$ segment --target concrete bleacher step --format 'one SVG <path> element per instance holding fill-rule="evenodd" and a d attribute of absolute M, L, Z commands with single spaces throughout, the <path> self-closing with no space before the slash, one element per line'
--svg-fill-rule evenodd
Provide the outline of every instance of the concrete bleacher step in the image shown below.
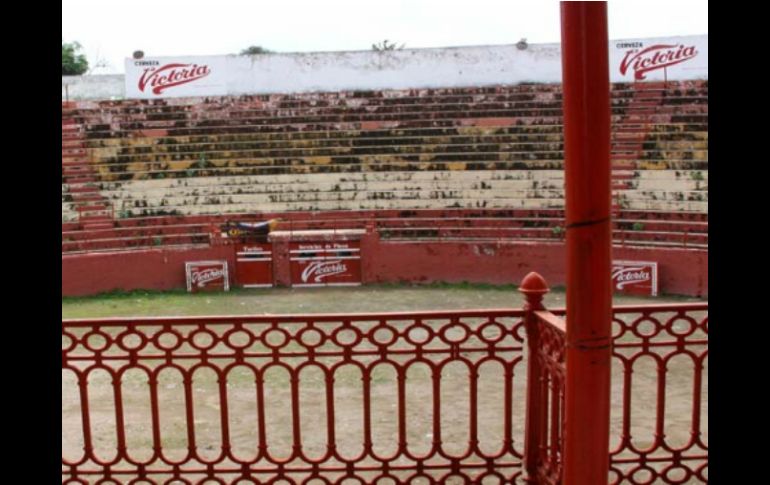
<path fill-rule="evenodd" d="M 79 175 L 77 176 L 67 177 L 66 182 L 68 184 L 77 184 L 90 183 L 97 182 L 97 177 L 90 175 Z"/>
<path fill-rule="evenodd" d="M 631 85 L 631 89 L 634 90 L 661 89 L 665 89 L 669 86 L 670 82 L 666 81 L 645 81 L 641 82 L 635 82 Z"/>
<path fill-rule="evenodd" d="M 79 174 L 65 174 L 62 178 L 62 183 L 67 185 L 69 189 L 87 187 L 93 187 L 88 190 L 79 190 L 83 192 L 93 191 L 97 191 L 101 188 L 98 184 L 98 180 L 93 173 L 84 172 Z"/>
<path fill-rule="evenodd" d="M 626 170 L 613 167 L 611 176 L 613 180 L 631 180 L 635 178 L 633 171 Z"/>
<path fill-rule="evenodd" d="M 68 150 L 77 149 L 86 150 L 86 141 L 80 137 L 76 137 L 78 138 L 74 138 L 66 139 L 62 138 L 62 150 Z"/>
<path fill-rule="evenodd" d="M 100 201 L 105 198 L 97 191 L 92 192 L 80 192 L 72 193 L 71 195 L 74 202 Z"/>
<path fill-rule="evenodd" d="M 69 188 L 69 192 L 73 194 L 73 198 L 75 193 L 99 193 L 99 187 L 94 185 L 82 185 L 78 186 L 74 186 Z"/>
<path fill-rule="evenodd" d="M 639 91 L 634 94 L 634 99 L 643 99 L 647 100 L 662 99 L 662 91 Z"/>
<path fill-rule="evenodd" d="M 70 158 L 75 157 L 82 157 L 86 156 L 86 149 L 81 147 L 82 148 L 68 148 L 62 147 L 62 157 Z"/>
<path fill-rule="evenodd" d="M 104 204 L 94 203 L 92 201 L 85 201 L 82 205 L 78 205 L 75 209 L 80 212 L 97 212 L 110 210 L 108 206 Z M 92 202 L 92 203 L 88 204 L 88 202 Z"/>
<path fill-rule="evenodd" d="M 107 213 L 107 211 L 101 211 L 97 212 L 95 211 L 92 213 L 85 213 L 80 215 L 80 221 L 95 222 L 112 221 L 111 213 Z"/>
<path fill-rule="evenodd" d="M 626 112 L 626 118 L 623 120 L 626 122 L 632 122 L 636 120 L 640 120 L 646 122 L 653 122 L 652 116 L 660 117 L 666 113 L 661 113 L 657 110 L 653 108 L 629 108 Z"/>
<path fill-rule="evenodd" d="M 62 170 L 64 176 L 73 175 L 83 175 L 89 173 L 93 173 L 92 167 L 85 165 L 66 165 L 68 166 L 63 166 Z"/>
<path fill-rule="evenodd" d="M 641 98 L 645 101 L 639 101 L 641 100 L 634 99 L 627 105 L 627 109 L 631 109 L 653 107 L 657 107 L 661 106 L 661 101 L 651 100 L 654 98 Z"/>
<path fill-rule="evenodd" d="M 628 141 L 624 140 L 622 141 L 617 141 L 612 143 L 613 151 L 621 152 L 627 152 L 631 151 L 635 152 L 643 149 L 643 144 L 636 140 L 632 140 Z"/>
<path fill-rule="evenodd" d="M 622 126 L 617 128 L 616 133 L 621 134 L 619 133 L 634 134 L 641 134 L 643 135 L 649 132 L 650 127 L 645 125 L 636 123 L 632 125 L 630 124 Z"/>
<path fill-rule="evenodd" d="M 665 98 L 666 94 L 666 90 L 662 89 L 644 89 L 642 90 L 637 90 L 633 92 L 633 96 L 630 102 L 638 102 L 642 101 L 647 102 L 660 102 Z"/>
<path fill-rule="evenodd" d="M 91 222 L 83 222 L 83 230 L 91 230 L 110 229 L 114 227 L 114 223 L 111 221 L 105 221 L 107 220 L 101 222 L 97 221 Z"/>
<path fill-rule="evenodd" d="M 68 140 L 66 141 L 73 140 L 84 140 L 82 131 L 78 129 L 78 130 L 67 129 L 62 131 L 62 141 Z"/>
<path fill-rule="evenodd" d="M 639 150 L 634 150 L 614 148 L 611 152 L 611 158 L 621 158 L 625 156 L 631 156 L 635 157 L 639 155 Z"/>
<path fill-rule="evenodd" d="M 85 160 L 79 159 L 70 159 L 72 160 L 62 159 L 62 165 L 63 169 L 71 169 L 88 168 L 92 168 L 91 163 Z"/>
<path fill-rule="evenodd" d="M 611 153 L 610 158 L 612 160 L 616 160 L 629 161 L 638 159 L 638 154 L 636 153 Z"/>
<path fill-rule="evenodd" d="M 78 220 L 82 223 L 108 223 L 112 224 L 113 219 L 111 214 L 102 213 L 92 214 L 81 213 Z"/>
<path fill-rule="evenodd" d="M 73 166 L 86 165 L 90 163 L 88 159 L 80 157 L 81 158 L 72 158 L 62 159 L 62 166 Z"/>
<path fill-rule="evenodd" d="M 649 125 L 657 122 L 651 118 L 652 117 L 648 115 L 632 114 L 628 114 L 624 119 L 622 124 L 623 126 L 628 125 Z"/>

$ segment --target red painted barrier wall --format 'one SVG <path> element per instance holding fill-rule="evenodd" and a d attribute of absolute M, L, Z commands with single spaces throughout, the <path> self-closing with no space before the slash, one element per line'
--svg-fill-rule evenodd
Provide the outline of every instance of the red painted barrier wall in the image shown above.
<path fill-rule="evenodd" d="M 445 282 L 466 282 L 500 284 L 518 284 L 529 271 L 538 271 L 553 286 L 565 285 L 565 249 L 561 243 L 496 242 L 492 243 L 470 242 L 382 242 L 371 232 L 361 239 L 363 283 L 405 282 L 412 283 Z M 233 245 L 199 249 L 174 249 L 62 256 L 62 293 L 66 296 L 86 295 L 115 290 L 147 289 L 162 290 L 185 287 L 184 262 L 194 260 L 227 259 L 234 275 L 235 256 Z M 694 296 L 708 296 L 708 251 L 680 249 L 614 247 L 613 259 L 658 261 L 660 293 Z M 280 283 L 288 284 L 287 278 L 279 270 L 281 266 L 276 260 L 275 275 Z M 274 256 L 278 257 L 278 248 L 274 247 Z"/>
<path fill-rule="evenodd" d="M 162 249 L 113 253 L 96 253 L 62 256 L 62 296 L 81 296 L 116 290 L 150 289 L 155 290 L 181 289 L 186 287 L 185 270 L 185 262 L 203 260 L 227 260 L 232 274 L 235 262 L 234 246 L 218 246 L 220 247 L 186 249 L 182 250 Z"/>
<path fill-rule="evenodd" d="M 564 245 L 560 243 L 501 242 L 497 243 L 428 242 L 383 242 L 375 246 L 375 252 L 365 256 L 364 282 L 465 282 L 503 284 L 518 284 L 529 271 L 537 271 L 553 286 L 565 285 L 565 269 L 566 257 Z M 660 293 L 700 296 L 708 296 L 708 251 L 678 249 L 614 247 L 612 259 L 625 260 L 658 261 Z"/>

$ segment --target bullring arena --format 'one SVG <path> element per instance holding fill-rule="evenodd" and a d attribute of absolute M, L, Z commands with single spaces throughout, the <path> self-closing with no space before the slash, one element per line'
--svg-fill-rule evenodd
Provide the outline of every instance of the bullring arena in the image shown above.
<path fill-rule="evenodd" d="M 379 483 L 543 483 L 561 483 L 564 392 L 566 250 L 563 92 L 559 44 L 380 51 L 126 60 L 126 75 L 62 79 L 62 294 L 65 317 L 62 338 L 62 483 Z M 612 258 L 641 275 L 639 262 L 654 263 L 654 275 L 638 285 L 618 283 L 613 312 L 609 483 L 706 483 L 708 479 L 708 37 L 610 41 L 612 202 Z M 173 314 L 128 303 L 135 297 L 103 297 L 101 311 L 77 313 L 89 296 L 115 291 L 187 289 L 204 294 L 170 295 L 185 302 Z M 272 221 L 269 234 L 249 235 L 265 221 Z"/>

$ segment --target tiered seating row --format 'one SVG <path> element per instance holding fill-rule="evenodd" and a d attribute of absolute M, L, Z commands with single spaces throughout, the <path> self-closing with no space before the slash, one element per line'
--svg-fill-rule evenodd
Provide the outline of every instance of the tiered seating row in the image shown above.
<path fill-rule="evenodd" d="M 85 231 L 99 248 L 111 240 L 117 248 L 133 236 L 140 245 L 201 243 L 203 234 L 191 218 L 300 211 L 442 209 L 558 209 L 563 207 L 563 151 L 560 86 L 540 84 L 481 88 L 261 95 L 237 97 L 81 102 L 66 106 L 62 120 L 82 126 L 83 140 L 63 139 L 63 153 L 78 167 L 63 167 L 62 192 L 63 250 L 80 250 L 87 241 L 70 230 L 91 208 L 81 193 L 96 190 L 110 204 L 117 223 L 98 232 Z M 708 82 L 686 82 L 646 86 L 620 84 L 612 86 L 613 158 L 618 170 L 618 208 L 662 214 L 673 220 L 676 213 L 707 213 L 708 175 Z M 551 238 L 543 228 L 513 226 L 503 228 L 471 227 L 450 226 L 418 228 L 381 227 L 383 237 L 504 237 Z M 154 230 L 140 234 L 122 233 L 124 221 L 161 215 L 188 217 L 175 231 Z M 690 231 L 675 225 L 634 231 L 629 240 L 664 244 Z M 74 173 L 86 160 L 89 174 Z"/>

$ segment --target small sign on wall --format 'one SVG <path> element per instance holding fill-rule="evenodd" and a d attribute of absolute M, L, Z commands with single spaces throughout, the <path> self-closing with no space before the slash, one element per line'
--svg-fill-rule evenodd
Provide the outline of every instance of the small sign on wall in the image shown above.
<path fill-rule="evenodd" d="M 240 286 L 248 288 L 273 287 L 273 266 L 272 245 L 268 243 L 251 243 L 236 246 L 236 254 L 235 283 Z"/>
<path fill-rule="evenodd" d="M 629 294 L 642 295 L 657 296 L 658 292 L 658 285 L 657 262 L 627 261 L 613 261 L 612 278 L 613 290 L 617 292 Z"/>
<path fill-rule="evenodd" d="M 125 60 L 125 87 L 126 97 L 149 99 L 175 97 L 208 96 L 227 95 L 227 56 L 186 56 L 184 57 L 159 57 Z"/>
<path fill-rule="evenodd" d="M 290 255 L 291 281 L 293 287 L 344 286 L 356 286 L 361 285 L 361 256 L 360 241 L 336 241 L 334 242 L 294 242 L 290 244 Z"/>
<path fill-rule="evenodd" d="M 229 283 L 228 266 L 227 261 L 198 261 L 194 262 L 185 262 L 187 288 L 188 292 L 193 292 L 215 290 L 220 290 L 229 291 Z"/>

